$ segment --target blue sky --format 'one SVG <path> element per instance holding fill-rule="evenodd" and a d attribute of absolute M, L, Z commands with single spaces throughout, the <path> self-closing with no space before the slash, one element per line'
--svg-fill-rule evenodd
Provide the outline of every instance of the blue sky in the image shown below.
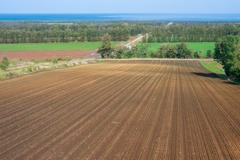
<path fill-rule="evenodd" d="M 0 13 L 240 13 L 240 0 L 0 0 Z"/>

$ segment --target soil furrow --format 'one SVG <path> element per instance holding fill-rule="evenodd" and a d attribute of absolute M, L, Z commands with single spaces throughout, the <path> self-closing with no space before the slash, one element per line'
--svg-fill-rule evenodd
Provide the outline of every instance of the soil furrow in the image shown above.
<path fill-rule="evenodd" d="M 240 159 L 240 87 L 221 80 L 203 68 L 197 60 L 171 60 L 167 59 L 153 60 L 135 59 L 137 60 L 108 60 L 102 63 L 39 73 L 8 80 L 0 81 L 0 89 L 5 91 L 0 93 L 0 159 L 67 159 L 176 159 L 182 160 L 203 159 Z"/>

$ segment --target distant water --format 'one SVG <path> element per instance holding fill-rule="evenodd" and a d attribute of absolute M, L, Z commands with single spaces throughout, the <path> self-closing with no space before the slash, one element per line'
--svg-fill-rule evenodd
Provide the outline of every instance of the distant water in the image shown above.
<path fill-rule="evenodd" d="M 240 22 L 240 14 L 0 14 L 0 21 L 54 21 L 133 21 L 131 20 L 138 21 L 149 21 L 153 20 L 162 21 L 166 21 L 195 22 Z"/>

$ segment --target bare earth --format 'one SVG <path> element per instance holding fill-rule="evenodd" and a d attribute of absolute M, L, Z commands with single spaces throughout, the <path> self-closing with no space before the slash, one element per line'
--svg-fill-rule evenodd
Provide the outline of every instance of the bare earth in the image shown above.
<path fill-rule="evenodd" d="M 200 159 L 222 160 L 235 159 L 240 159 L 240 87 L 221 80 L 204 69 L 198 61 L 172 60 L 147 61 L 137 62 L 133 61 L 128 63 L 111 61 L 103 63 L 88 65 L 40 73 L 0 82 L 0 159 L 8 160 L 17 159 L 57 159 L 106 159 L 110 160 L 121 159 L 154 159 L 158 160 L 171 159 L 189 160 Z"/>
<path fill-rule="evenodd" d="M 93 50 L 81 50 L 77 51 L 25 51 L 21 52 L 19 51 L 11 52 L 13 51 L 4 52 L 0 52 L 0 57 L 2 57 L 4 55 L 8 57 L 9 59 L 14 60 L 20 60 L 18 59 L 25 60 L 40 60 L 58 58 L 98 58 L 99 54 L 95 53 L 97 52 Z"/>

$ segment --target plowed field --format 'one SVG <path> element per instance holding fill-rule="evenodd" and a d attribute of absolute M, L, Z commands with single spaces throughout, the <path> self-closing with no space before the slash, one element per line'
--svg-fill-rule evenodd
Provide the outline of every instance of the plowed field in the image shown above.
<path fill-rule="evenodd" d="M 0 50 L 0 58 L 5 55 L 6 56 L 10 59 L 13 60 L 20 60 L 18 59 L 25 60 L 41 60 L 57 58 L 97 58 L 100 56 L 93 50 L 80 50 L 78 51 L 20 51 L 22 52 L 15 51 L 1 52 Z"/>
<path fill-rule="evenodd" d="M 240 159 L 240 87 L 231 84 L 218 78 L 204 69 L 198 61 L 172 60 L 146 61 L 108 62 L 52 71 L 40 73 L 0 82 L 0 159 L 8 160 L 17 159 L 40 159 L 44 160 L 51 159 L 107 159 L 111 160 L 120 159 L 154 159 L 158 160 L 171 159 L 191 160 L 198 159 L 214 159 L 219 160 Z"/>

